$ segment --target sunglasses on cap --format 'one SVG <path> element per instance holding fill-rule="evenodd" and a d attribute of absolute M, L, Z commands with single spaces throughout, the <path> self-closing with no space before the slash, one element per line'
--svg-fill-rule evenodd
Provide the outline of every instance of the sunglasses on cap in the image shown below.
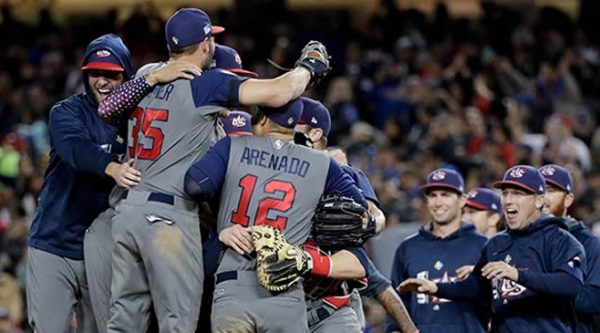
<path fill-rule="evenodd" d="M 102 77 L 113 80 L 117 80 L 123 77 L 123 72 L 117 71 L 99 70 L 93 69 L 95 70 L 88 70 L 88 75 L 93 78 L 97 78 Z"/>

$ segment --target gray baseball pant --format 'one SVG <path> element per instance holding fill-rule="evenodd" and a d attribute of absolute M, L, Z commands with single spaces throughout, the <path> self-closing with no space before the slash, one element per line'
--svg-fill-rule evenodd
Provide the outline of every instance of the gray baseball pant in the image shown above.
<path fill-rule="evenodd" d="M 177 197 L 134 190 L 128 192 L 127 197 L 118 204 L 112 222 L 113 247 L 112 256 L 111 306 L 107 332 L 147 332 L 151 318 L 151 306 L 153 306 L 158 320 L 159 332 L 164 333 L 189 333 L 195 330 L 200 310 L 203 282 L 203 272 L 202 249 L 199 224 L 195 204 Z M 162 200 L 166 197 L 171 200 Z"/>
<path fill-rule="evenodd" d="M 83 260 L 75 260 L 62 257 L 29 246 L 27 258 L 26 287 L 27 293 L 27 309 L 29 323 L 35 333 L 69 333 L 72 317 L 75 312 L 78 328 L 78 332 L 91 333 L 97 332 L 96 326 L 92 312 L 89 293 Z"/>
<path fill-rule="evenodd" d="M 320 300 L 315 300 L 313 301 L 307 300 L 307 312 L 309 327 L 311 333 L 336 333 L 340 332 L 347 333 L 359 333 L 363 332 L 360 325 L 359 320 L 355 312 L 349 304 L 338 309 L 336 309 L 324 303 Z"/>

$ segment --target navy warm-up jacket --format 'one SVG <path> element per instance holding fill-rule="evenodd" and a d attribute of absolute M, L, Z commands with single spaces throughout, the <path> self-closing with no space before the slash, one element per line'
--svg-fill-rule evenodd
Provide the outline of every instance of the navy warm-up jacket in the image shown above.
<path fill-rule="evenodd" d="M 117 128 L 102 121 L 97 112 L 98 106 L 91 92 L 84 72 L 85 93 L 77 94 L 55 104 L 50 111 L 49 126 L 51 141 L 50 161 L 46 171 L 37 209 L 32 224 L 29 237 L 29 246 L 57 255 L 78 260 L 83 259 L 83 240 L 85 231 L 97 216 L 108 207 L 108 195 L 115 182 L 103 173 L 109 162 L 118 160 L 117 155 L 124 153 L 126 140 L 119 135 Z M 131 63 L 131 55 L 121 40 L 115 35 L 109 34 L 98 38 L 89 44 L 84 57 L 84 65 L 94 52 L 105 49 L 111 51 L 118 59 L 126 70 L 125 79 L 131 78 L 134 72 Z"/>
<path fill-rule="evenodd" d="M 482 255 L 473 272 L 466 280 L 452 283 L 439 283 L 437 296 L 453 299 L 468 299 L 479 298 L 491 303 L 492 333 L 530 332 L 559 333 L 571 333 L 575 328 L 574 307 L 575 299 L 581 289 L 586 260 L 583 247 L 567 230 L 564 218 L 548 215 L 542 217 L 523 229 L 501 232 L 490 239 L 483 250 Z M 496 261 L 503 261 L 518 269 L 519 275 L 517 282 L 506 279 L 498 279 L 488 280 L 481 275 L 481 269 L 485 264 Z"/>

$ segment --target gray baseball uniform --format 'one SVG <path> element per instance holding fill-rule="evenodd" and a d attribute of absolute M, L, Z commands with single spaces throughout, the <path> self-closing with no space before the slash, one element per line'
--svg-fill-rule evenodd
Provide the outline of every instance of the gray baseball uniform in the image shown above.
<path fill-rule="evenodd" d="M 247 226 L 265 224 L 274 226 L 283 231 L 285 237 L 291 244 L 302 245 L 309 235 L 311 219 L 318 201 L 324 190 L 330 159 L 327 155 L 304 147 L 270 137 L 232 137 L 228 165 L 222 191 L 218 219 L 218 231 L 237 223 Z M 213 332 L 308 332 L 303 288 L 299 283 L 287 291 L 276 295 L 259 286 L 256 275 L 256 259 L 242 256 L 227 248 L 217 271 L 212 316 Z"/>
<path fill-rule="evenodd" d="M 359 324 L 359 320 L 355 311 L 351 306 L 344 306 L 338 309 L 332 307 L 321 300 L 307 300 L 307 307 L 309 329 L 311 333 L 335 333 L 339 332 L 350 333 L 359 333 L 364 331 Z M 321 318 L 323 310 L 328 314 L 327 318 L 323 320 Z"/>
<path fill-rule="evenodd" d="M 111 306 L 108 332 L 144 332 L 148 327 L 150 307 L 153 303 L 161 332 L 191 332 L 195 329 L 200 308 L 203 281 L 202 250 L 196 203 L 191 200 L 183 190 L 185 171 L 208 150 L 211 145 L 225 134 L 217 124 L 218 112 L 225 109 L 214 105 L 237 102 L 237 88 L 241 80 L 237 77 L 220 70 L 210 70 L 190 81 L 181 80 L 155 87 L 153 91 L 140 102 L 130 117 L 127 158 L 135 158 L 134 167 L 142 172 L 142 181 L 132 190 L 127 191 L 116 208 L 112 229 L 114 241 L 112 260 Z M 139 72 L 138 76 L 150 72 L 162 64 L 145 65 Z"/>

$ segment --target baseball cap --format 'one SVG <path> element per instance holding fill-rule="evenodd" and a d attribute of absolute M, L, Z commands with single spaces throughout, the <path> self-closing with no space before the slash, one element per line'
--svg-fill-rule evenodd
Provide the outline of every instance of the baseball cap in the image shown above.
<path fill-rule="evenodd" d="M 212 35 L 222 32 L 226 29 L 220 26 L 213 26 L 208 15 L 202 10 L 194 8 L 182 8 L 174 13 L 167 21 L 165 27 L 165 31 L 166 39 L 169 50 L 173 50 L 180 49 L 193 44 L 201 42 Z"/>
<path fill-rule="evenodd" d="M 301 117 L 303 110 L 303 102 L 299 99 L 294 99 L 283 106 L 277 108 L 265 107 L 261 107 L 261 110 L 268 116 L 270 120 L 284 127 L 289 128 L 294 128 L 298 122 Z"/>
<path fill-rule="evenodd" d="M 243 111 L 230 111 L 227 117 L 221 118 L 224 126 L 224 129 L 227 135 L 253 135 L 252 131 L 251 120 L 252 116 L 248 113 Z"/>
<path fill-rule="evenodd" d="M 427 191 L 433 188 L 443 188 L 450 189 L 462 194 L 464 190 L 464 181 L 461 175 L 456 171 L 451 169 L 443 168 L 432 171 L 427 177 L 426 183 L 419 188 L 423 191 Z"/>
<path fill-rule="evenodd" d="M 467 198 L 466 205 L 473 208 L 480 210 L 491 211 L 495 213 L 501 213 L 501 200 L 499 195 L 494 191 L 490 189 L 480 187 L 472 190 L 467 194 Z"/>
<path fill-rule="evenodd" d="M 331 119 L 329 111 L 322 103 L 313 99 L 305 97 L 299 97 L 304 104 L 302 116 L 298 124 L 305 124 L 313 128 L 318 128 L 322 130 L 325 137 L 327 137 L 330 131 L 331 127 Z"/>
<path fill-rule="evenodd" d="M 230 47 L 216 43 L 215 47 L 215 51 L 213 57 L 213 64 L 211 67 L 219 68 L 244 76 L 257 78 L 259 74 L 242 68 L 242 62 L 241 58 L 236 50 Z"/>
<path fill-rule="evenodd" d="M 125 70 L 118 58 L 109 50 L 105 49 L 101 49 L 94 52 L 88 58 L 86 63 L 81 67 L 81 70 L 102 70 L 123 72 Z"/>
<path fill-rule="evenodd" d="M 567 193 L 572 193 L 573 187 L 573 179 L 571 173 L 566 169 L 558 165 L 552 164 L 542 166 L 539 170 L 544 178 L 546 183 L 553 185 L 559 188 L 563 191 Z"/>
<path fill-rule="evenodd" d="M 511 185 L 525 190 L 530 193 L 541 194 L 545 194 L 545 182 L 543 177 L 537 169 L 528 165 L 517 165 L 507 170 L 502 179 L 493 183 L 492 187 L 501 189 Z"/>

